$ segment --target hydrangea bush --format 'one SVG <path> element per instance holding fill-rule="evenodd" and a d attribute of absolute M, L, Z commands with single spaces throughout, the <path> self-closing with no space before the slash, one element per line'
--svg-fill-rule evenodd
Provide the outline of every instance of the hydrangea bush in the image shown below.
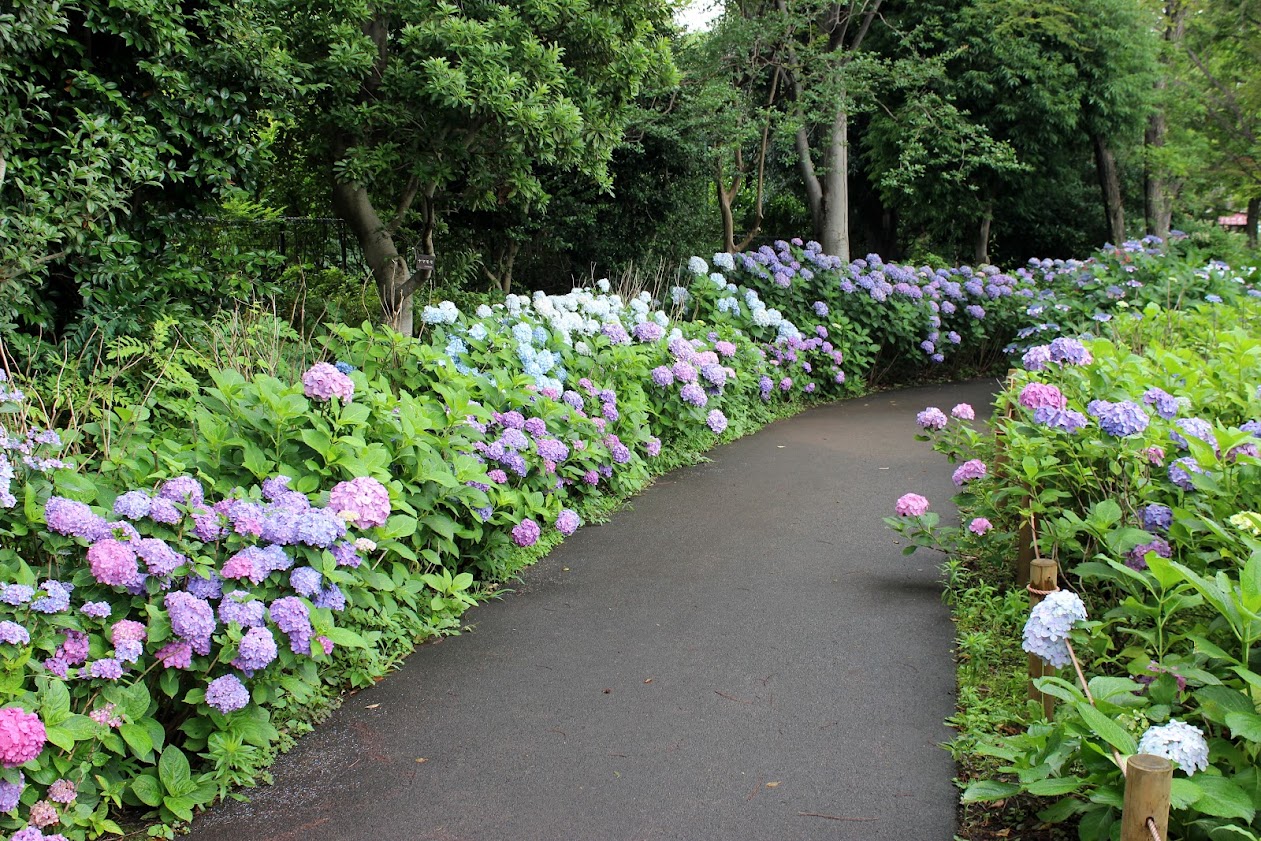
<path fill-rule="evenodd" d="M 1039 688 L 1059 701 L 1053 721 L 1032 705 L 1023 734 L 991 739 L 982 750 L 1004 762 L 1007 779 L 973 782 L 964 799 L 993 801 L 1022 791 L 1051 799 L 1039 816 L 1046 821 L 1076 820 L 1083 839 L 1108 839 L 1118 823 L 1123 781 L 1114 756 L 1146 751 L 1171 758 L 1179 769 L 1173 784 L 1172 837 L 1258 837 L 1261 806 L 1261 724 L 1259 652 L 1261 609 L 1261 343 L 1255 338 L 1261 307 L 1245 291 L 1228 305 L 1193 302 L 1180 311 L 1151 305 L 1109 329 L 1109 337 L 1080 340 L 1062 337 L 1029 347 L 996 403 L 991 435 L 933 408 L 920 412 L 921 435 L 959 464 L 969 478 L 956 499 L 968 527 L 942 527 L 932 515 L 899 507 L 889 522 L 913 542 L 959 553 L 983 553 L 990 542 L 1007 555 L 1022 522 L 1034 522 L 1040 553 L 1060 560 L 1065 591 L 1054 593 L 1037 607 L 1025 628 L 1023 647 L 1055 667 L 1069 667 L 1071 641 L 1087 674 L 1093 705 L 1080 688 L 1073 672 L 1040 678 Z M 1160 255 L 1145 254 L 1138 259 L 1166 267 Z M 1137 270 L 1138 283 L 1154 280 Z"/>

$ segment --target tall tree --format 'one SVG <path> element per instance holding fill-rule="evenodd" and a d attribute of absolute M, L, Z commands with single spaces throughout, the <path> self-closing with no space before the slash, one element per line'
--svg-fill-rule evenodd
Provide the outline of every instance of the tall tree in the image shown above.
<path fill-rule="evenodd" d="M 257 157 L 259 113 L 292 89 L 285 56 L 278 52 L 260 2 L 141 0 L 11 0 L 0 13 L 0 264 L 0 329 L 17 324 L 36 331 L 64 325 L 84 308 L 99 322 L 117 312 L 160 307 L 173 290 L 157 280 L 153 264 L 139 264 L 163 215 L 204 206 L 231 185 L 243 183 Z"/>
<path fill-rule="evenodd" d="M 309 66 L 315 92 L 294 126 L 328 174 L 334 207 L 357 235 L 376 282 L 385 319 L 402 333 L 412 333 L 412 295 L 427 274 L 409 267 L 408 244 L 418 252 L 435 254 L 435 235 L 442 213 L 454 203 L 476 210 L 516 205 L 538 207 L 547 197 L 537 170 L 543 166 L 567 170 L 608 186 L 608 159 L 623 133 L 634 97 L 646 81 L 673 69 L 668 46 L 662 36 L 670 25 L 668 0 L 522 0 L 518 2 L 411 0 L 320 0 L 288 6 L 286 27 L 294 54 Z"/>

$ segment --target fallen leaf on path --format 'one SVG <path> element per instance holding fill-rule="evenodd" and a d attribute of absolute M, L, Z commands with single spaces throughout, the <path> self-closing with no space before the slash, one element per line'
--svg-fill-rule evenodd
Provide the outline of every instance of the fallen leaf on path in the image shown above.
<path fill-rule="evenodd" d="M 765 784 L 767 788 L 776 788 L 781 784 L 778 780 L 773 782 L 769 782 Z"/>
<path fill-rule="evenodd" d="M 417 757 L 414 761 L 418 764 L 427 763 L 428 759 L 424 757 Z"/>
<path fill-rule="evenodd" d="M 375 709 L 380 707 L 380 703 L 375 703 L 366 706 L 366 709 Z"/>

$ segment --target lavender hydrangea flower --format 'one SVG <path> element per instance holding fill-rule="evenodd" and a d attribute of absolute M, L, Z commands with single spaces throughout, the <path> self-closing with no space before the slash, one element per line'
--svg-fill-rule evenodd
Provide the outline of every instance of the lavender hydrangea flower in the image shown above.
<path fill-rule="evenodd" d="M 0 584 L 0 602 L 15 606 L 28 603 L 32 600 L 35 590 L 31 587 L 26 585 L 14 584 Z"/>
<path fill-rule="evenodd" d="M 981 517 L 977 517 L 972 520 L 967 529 L 977 536 L 983 536 L 993 528 L 992 523 L 987 518 Z"/>
<path fill-rule="evenodd" d="M 972 406 L 966 403 L 959 403 L 951 410 L 951 415 L 957 419 L 964 420 L 975 420 L 975 412 Z"/>
<path fill-rule="evenodd" d="M 538 539 L 541 534 L 541 528 L 533 519 L 526 519 L 512 529 L 512 538 L 514 543 L 519 546 L 524 547 L 532 546 Z"/>
<path fill-rule="evenodd" d="M 175 591 L 166 594 L 164 601 L 171 623 L 172 633 L 189 644 L 198 655 L 209 655 L 212 636 L 216 627 L 216 622 L 213 609 L 208 602 L 184 591 Z"/>
<path fill-rule="evenodd" d="M 191 667 L 192 647 L 185 641 L 175 641 L 164 646 L 153 655 L 165 668 L 182 669 L 187 669 Z"/>
<path fill-rule="evenodd" d="M 91 677 L 99 679 L 109 680 L 113 681 L 119 679 L 123 673 L 123 669 L 118 660 L 111 658 L 107 658 L 93 661 L 88 667 L 88 672 Z"/>
<path fill-rule="evenodd" d="M 1030 348 L 1022 355 L 1022 364 L 1025 369 L 1029 371 L 1042 371 L 1051 360 L 1050 349 L 1048 345 L 1039 345 Z"/>
<path fill-rule="evenodd" d="M 928 407 L 917 414 L 916 419 L 917 424 L 923 429 L 938 430 L 944 429 L 949 422 L 946 416 L 938 407 Z"/>
<path fill-rule="evenodd" d="M 151 504 L 151 497 L 143 491 L 135 490 L 123 494 L 116 498 L 112 510 L 116 516 L 124 517 L 130 520 L 138 520 L 148 516 Z"/>
<path fill-rule="evenodd" d="M 20 797 L 25 787 L 24 775 L 18 771 L 18 779 L 15 783 L 7 780 L 0 780 L 0 812 L 8 813 L 16 809 L 20 801 Z"/>
<path fill-rule="evenodd" d="M 1159 504 L 1151 504 L 1139 510 L 1144 530 L 1155 532 L 1166 532 L 1172 524 L 1172 510 L 1167 506 Z"/>
<path fill-rule="evenodd" d="M 1143 432 L 1150 422 L 1146 412 L 1137 404 L 1130 401 L 1110 402 L 1096 399 L 1087 406 L 1088 413 L 1097 418 L 1104 432 L 1114 437 L 1125 437 Z"/>
<path fill-rule="evenodd" d="M 1087 617 L 1085 606 L 1077 595 L 1069 591 L 1061 590 L 1051 593 L 1033 608 L 1024 629 L 1022 646 L 1025 651 L 1040 657 L 1049 664 L 1057 668 L 1067 665 L 1072 661 L 1067 640 L 1072 627 L 1079 621 L 1084 621 Z"/>
<path fill-rule="evenodd" d="M 535 441 L 536 450 L 541 458 L 558 464 L 565 461 L 570 455 L 569 448 L 562 442 L 555 439 L 541 438 Z"/>
<path fill-rule="evenodd" d="M 346 534 L 346 527 L 340 518 L 324 509 L 309 509 L 298 516 L 295 528 L 295 541 L 305 545 L 323 548 L 329 548 Z"/>
<path fill-rule="evenodd" d="M 297 567 L 290 573 L 290 586 L 300 595 L 311 598 L 318 592 L 322 584 L 322 574 L 311 567 Z"/>
<path fill-rule="evenodd" d="M 1184 457 L 1176 460 L 1169 465 L 1168 472 L 1169 479 L 1176 485 L 1186 491 L 1194 490 L 1194 485 L 1191 477 L 1192 473 L 1205 473 L 1193 457 Z"/>
<path fill-rule="evenodd" d="M 158 497 L 175 503 L 192 507 L 200 505 L 204 502 L 204 490 L 199 482 L 193 477 L 185 475 L 168 479 L 159 486 Z"/>
<path fill-rule="evenodd" d="M 1148 553 L 1153 553 L 1165 559 L 1172 557 L 1172 550 L 1168 542 L 1158 536 L 1153 541 L 1134 547 L 1127 556 L 1125 561 L 1126 565 L 1135 570 L 1142 570 L 1148 568 L 1148 564 L 1146 560 Z"/>
<path fill-rule="evenodd" d="M 1036 423 L 1073 434 L 1085 428 L 1089 424 L 1086 416 L 1074 410 L 1058 409 L 1047 407 L 1042 407 L 1035 410 L 1033 419 Z"/>
<path fill-rule="evenodd" d="M 74 587 L 74 585 L 53 580 L 42 582 L 38 590 L 44 594 L 30 603 L 30 610 L 42 613 L 51 614 L 64 612 L 69 609 L 70 594 Z"/>
<path fill-rule="evenodd" d="M 969 482 L 983 477 L 987 475 L 987 467 L 980 459 L 972 459 L 959 466 L 954 472 L 952 478 L 953 483 L 957 486 L 961 486 Z"/>
<path fill-rule="evenodd" d="M 1179 401 L 1173 396 L 1159 388 L 1154 387 L 1147 390 L 1142 397 L 1143 402 L 1153 407 L 1158 415 L 1165 419 L 1173 419 L 1177 415 L 1179 408 Z"/>
<path fill-rule="evenodd" d="M 1206 770 L 1208 766 L 1209 750 L 1204 734 L 1200 729 L 1175 719 L 1171 719 L 1168 724 L 1150 727 L 1139 740 L 1138 752 L 1164 757 L 1172 761 L 1186 774 L 1191 775 L 1198 771 Z"/>
<path fill-rule="evenodd" d="M 262 491 L 264 499 L 268 501 L 274 501 L 287 492 L 291 477 L 284 475 L 278 475 L 265 480 L 262 484 Z"/>
<path fill-rule="evenodd" d="M 87 552 L 87 558 L 92 573 L 98 582 L 115 587 L 127 587 L 136 583 L 139 577 L 139 571 L 136 554 L 131 545 L 112 539 L 102 539 L 90 546 Z"/>
<path fill-rule="evenodd" d="M 279 598 L 272 602 L 269 612 L 272 620 L 281 631 L 289 638 L 291 650 L 299 654 L 310 654 L 310 639 L 313 633 L 309 618 L 309 611 L 306 605 L 297 597 L 288 596 Z"/>
<path fill-rule="evenodd" d="M 238 646 L 238 655 L 230 664 L 248 674 L 263 670 L 277 658 L 278 652 L 276 641 L 271 631 L 264 627 L 251 627 L 243 636 Z"/>
<path fill-rule="evenodd" d="M 1180 432 L 1211 444 L 1216 452 L 1218 446 L 1213 431 L 1212 424 L 1200 418 L 1182 418 L 1175 421 L 1176 430 L 1170 430 L 1170 438 L 1182 448 L 1185 449 L 1189 447 L 1187 440 Z"/>
<path fill-rule="evenodd" d="M 706 423 L 710 430 L 716 435 L 722 434 L 726 429 L 728 425 L 728 421 L 726 417 L 720 410 L 714 409 L 709 412 L 706 418 Z"/>
<path fill-rule="evenodd" d="M 164 541 L 158 538 L 143 538 L 135 543 L 135 550 L 137 557 L 144 561 L 149 574 L 159 577 L 165 577 L 170 575 L 179 567 L 187 563 L 188 559 L 183 555 L 177 552 Z"/>
<path fill-rule="evenodd" d="M 697 407 L 704 407 L 708 401 L 708 397 L 702 387 L 694 383 L 690 383 L 682 387 L 680 393 L 680 397 L 684 402 Z"/>
<path fill-rule="evenodd" d="M 266 610 L 265 602 L 253 598 L 249 592 L 242 590 L 236 590 L 224 595 L 218 607 L 218 619 L 226 625 L 235 622 L 242 627 L 247 628 L 263 626 Z"/>
<path fill-rule="evenodd" d="M 73 781 L 66 779 L 58 779 L 51 784 L 47 791 L 48 800 L 65 805 L 73 804 L 77 798 L 77 786 Z"/>
<path fill-rule="evenodd" d="M 929 505 L 929 501 L 923 496 L 913 493 L 907 493 L 898 499 L 895 505 L 895 511 L 898 516 L 921 516 L 927 512 Z"/>
<path fill-rule="evenodd" d="M 52 496 L 45 505 L 45 520 L 50 530 L 63 535 L 78 537 L 89 541 L 105 535 L 108 528 L 104 519 L 93 512 L 86 504 L 61 497 Z"/>
<path fill-rule="evenodd" d="M 1080 341 L 1065 337 L 1055 338 L 1050 344 L 1049 351 L 1051 360 L 1057 362 L 1084 365 L 1090 364 L 1094 359 L 1091 354 Z"/>
<path fill-rule="evenodd" d="M 218 573 L 212 572 L 208 578 L 193 574 L 189 575 L 185 580 L 185 589 L 194 596 L 200 599 L 218 599 L 222 594 L 222 580 Z"/>
<path fill-rule="evenodd" d="M 572 535 L 578 528 L 580 524 L 580 519 L 578 513 L 570 509 L 563 509 L 556 519 L 555 526 L 563 535 L 568 536 Z"/>
<path fill-rule="evenodd" d="M 205 693 L 206 704 L 222 713 L 227 714 L 242 709 L 250 703 L 250 693 L 235 675 L 224 675 L 210 682 Z"/>
<path fill-rule="evenodd" d="M 15 645 L 25 645 L 30 643 L 30 635 L 26 628 L 12 621 L 0 621 L 0 642 Z"/>

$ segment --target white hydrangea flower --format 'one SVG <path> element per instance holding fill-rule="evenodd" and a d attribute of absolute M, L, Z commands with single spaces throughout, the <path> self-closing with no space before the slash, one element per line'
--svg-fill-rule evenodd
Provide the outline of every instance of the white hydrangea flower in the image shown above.
<path fill-rule="evenodd" d="M 591 351 L 589 345 L 584 341 L 578 341 L 574 346 L 575 352 L 583 356 L 591 356 Z"/>
<path fill-rule="evenodd" d="M 681 286 L 674 286 L 671 290 L 671 300 L 676 305 L 681 305 L 689 301 L 690 295 L 686 288 Z"/>
<path fill-rule="evenodd" d="M 1070 591 L 1059 590 L 1050 594 L 1041 602 L 1033 608 L 1024 629 L 1022 646 L 1025 651 L 1036 655 L 1057 668 L 1072 663 L 1067 643 L 1069 633 L 1076 622 L 1085 620 L 1087 615 L 1084 605 L 1079 597 Z"/>
<path fill-rule="evenodd" d="M 603 293 L 608 293 L 611 289 L 610 281 L 606 278 L 603 278 L 596 281 L 596 286 L 599 291 Z"/>
<path fill-rule="evenodd" d="M 727 285 L 726 278 L 720 273 L 714 272 L 709 275 L 709 279 L 717 289 L 725 289 Z"/>
<path fill-rule="evenodd" d="M 485 304 L 477 306 L 476 313 L 477 317 L 484 319 L 489 318 L 493 315 L 493 311 L 491 307 Z"/>
<path fill-rule="evenodd" d="M 733 255 L 726 252 L 720 252 L 713 255 L 712 260 L 714 265 L 725 270 L 730 271 L 735 270 L 735 264 Z"/>
<path fill-rule="evenodd" d="M 705 260 L 698 256 L 692 256 L 688 262 L 688 267 L 690 271 L 697 275 L 703 275 L 707 274 L 709 268 Z"/>
<path fill-rule="evenodd" d="M 1164 757 L 1172 761 L 1188 775 L 1204 770 L 1208 767 L 1208 747 L 1204 734 L 1200 729 L 1172 718 L 1167 725 L 1149 727 L 1139 741 L 1138 752 Z"/>

